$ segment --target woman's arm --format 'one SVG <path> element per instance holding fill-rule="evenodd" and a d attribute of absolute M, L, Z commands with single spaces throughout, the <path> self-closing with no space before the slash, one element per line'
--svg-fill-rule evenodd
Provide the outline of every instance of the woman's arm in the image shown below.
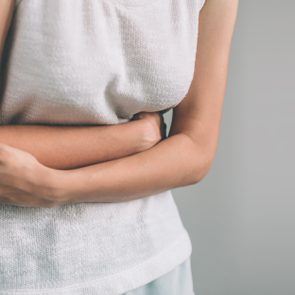
<path fill-rule="evenodd" d="M 120 158 L 126 156 L 143 151 L 150 148 L 162 138 L 160 127 L 160 116 L 157 112 L 144 117 L 143 119 L 133 120 L 125 123 L 113 125 L 85 126 L 56 126 L 34 125 L 4 125 L 0 126 L 0 143 L 14 147 L 30 153 L 42 164 L 50 168 L 65 170 L 81 167 L 104 161 Z"/>
<path fill-rule="evenodd" d="M 238 0 L 207 0 L 200 14 L 198 45 L 194 77 L 187 96 L 173 111 L 173 119 L 169 137 L 148 150 L 131 156 L 64 172 L 55 170 L 51 170 L 47 179 L 51 187 L 55 188 L 55 197 L 61 202 L 117 202 L 140 198 L 176 187 L 197 183 L 206 175 L 213 160 L 217 146 L 223 101 L 226 87 L 228 63 L 231 43 L 238 6 Z"/>
<path fill-rule="evenodd" d="M 115 125 L 85 126 L 54 126 L 32 125 L 0 125 L 0 143 L 8 145 L 25 151 L 30 153 L 37 158 L 40 163 L 51 168 L 60 169 L 68 169 L 81 167 L 92 164 L 122 157 L 139 152 L 151 147 L 161 139 L 160 128 L 160 114 L 153 114 L 141 119 L 132 121 L 122 124 Z M 9 26 L 11 22 L 14 5 L 14 0 L 0 0 L 0 61 Z"/>
<path fill-rule="evenodd" d="M 0 65 L 1 63 L 1 58 L 5 40 L 6 38 L 9 27 L 11 21 L 14 5 L 14 1 L 12 0 L 1 0 L 0 3 Z"/>
<path fill-rule="evenodd" d="M 53 197 L 55 192 L 55 188 L 50 186 L 50 176 L 47 171 L 62 171 L 51 168 L 39 162 L 35 156 L 28 152 L 8 145 L 0 143 L 0 203 L 10 204 L 27 207 L 50 207 L 60 205 L 60 201 Z M 146 150 L 164 138 L 165 132 L 165 124 L 162 116 L 157 112 L 140 112 L 135 115 L 131 122 L 118 125 L 113 125 L 102 127 L 99 140 L 93 140 L 95 134 L 89 135 L 89 141 L 85 143 L 86 137 L 83 138 L 84 142 L 80 141 L 77 146 L 82 146 L 93 152 L 82 157 L 77 154 L 75 161 L 80 158 L 84 159 L 94 154 L 100 154 L 99 157 L 107 159 L 112 158 L 117 154 L 120 155 L 128 149 L 135 150 L 134 146 L 139 147 L 138 142 L 140 142 L 140 150 Z M 71 136 L 77 133 L 75 128 L 69 132 L 63 132 L 55 138 L 63 140 L 67 143 L 72 139 Z M 65 146 L 61 151 L 63 156 L 73 151 L 72 146 L 67 150 Z M 97 148 L 96 143 L 101 144 L 100 152 L 96 152 Z M 88 131 L 91 127 L 87 127 L 85 131 L 85 135 L 89 133 Z M 52 137 L 56 136 L 55 129 L 52 133 Z M 134 136 L 141 135 L 141 140 Z M 130 140 L 137 138 L 136 143 Z M 64 164 L 67 160 L 61 159 Z M 46 150 L 40 146 L 40 150 Z M 98 130 L 98 127 L 91 128 Z M 141 123 L 145 125 L 137 125 Z M 39 131 L 38 134 L 43 134 Z M 81 128 L 83 132 L 84 127 Z M 28 136 L 23 140 L 26 140 Z"/>

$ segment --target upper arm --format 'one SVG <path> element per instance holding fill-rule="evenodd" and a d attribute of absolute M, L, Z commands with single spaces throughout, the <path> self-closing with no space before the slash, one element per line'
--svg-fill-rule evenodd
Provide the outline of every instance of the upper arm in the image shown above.
<path fill-rule="evenodd" d="M 198 146 L 198 148 L 202 148 L 209 160 L 213 159 L 217 145 L 220 122 L 222 110 L 223 100 L 225 94 L 228 63 L 231 43 L 236 17 L 238 4 L 238 0 L 207 0 L 200 12 L 199 19 L 199 27 L 194 76 L 189 91 L 185 97 L 173 110 L 172 122 L 169 135 L 183 133 L 190 137 Z"/>
<path fill-rule="evenodd" d="M 15 2 L 14 0 L 0 0 L 0 64 L 1 62 L 1 58 L 5 40 L 11 20 L 12 15 Z"/>

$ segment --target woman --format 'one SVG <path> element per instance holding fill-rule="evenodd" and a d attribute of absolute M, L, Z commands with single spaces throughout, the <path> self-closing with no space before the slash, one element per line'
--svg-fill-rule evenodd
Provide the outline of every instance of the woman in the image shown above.
<path fill-rule="evenodd" d="M 139 0 L 2 0 L 0 4 L 1 64 L 0 191 L 0 273 L 0 294 L 134 294 L 194 294 L 190 267 L 191 241 L 183 225 L 171 193 L 171 189 L 197 183 L 207 174 L 215 154 L 226 82 L 228 60 L 237 7 L 237 0 Z M 162 114 L 173 108 L 172 124 L 167 138 L 163 132 L 165 125 Z"/>

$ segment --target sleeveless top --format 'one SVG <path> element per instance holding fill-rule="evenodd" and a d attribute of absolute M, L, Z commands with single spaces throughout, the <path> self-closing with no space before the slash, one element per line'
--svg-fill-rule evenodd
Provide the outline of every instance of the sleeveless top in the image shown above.
<path fill-rule="evenodd" d="M 15 10 L 5 43 L 1 65 L 0 112 L 0 124 L 20 124 L 87 125 L 116 124 L 126 122 L 136 113 L 142 111 L 166 111 L 176 106 L 186 95 L 193 77 L 197 40 L 199 12 L 205 0 L 17 0 Z M 191 240 L 183 224 L 171 192 L 170 190 L 143 198 L 117 203 L 90 203 L 68 204 L 53 208 L 31 208 L 0 204 L 0 294 L 84 294 L 117 295 L 145 284 L 170 271 L 190 256 L 192 249 Z"/>

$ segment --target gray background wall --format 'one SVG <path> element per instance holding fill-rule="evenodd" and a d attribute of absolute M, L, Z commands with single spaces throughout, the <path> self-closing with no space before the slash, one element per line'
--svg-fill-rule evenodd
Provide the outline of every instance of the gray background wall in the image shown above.
<path fill-rule="evenodd" d="M 294 215 L 295 181 L 294 165 L 295 161 L 295 72 L 295 1 L 279 0 L 240 0 L 238 16 L 233 39 L 226 97 L 225 98 L 218 150 L 209 174 L 199 183 L 195 185 L 174 189 L 173 194 L 177 203 L 184 223 L 191 236 L 193 245 L 192 264 L 196 295 L 295 295 L 295 219 Z M 171 118 L 171 112 L 164 115 L 168 123 Z"/>

